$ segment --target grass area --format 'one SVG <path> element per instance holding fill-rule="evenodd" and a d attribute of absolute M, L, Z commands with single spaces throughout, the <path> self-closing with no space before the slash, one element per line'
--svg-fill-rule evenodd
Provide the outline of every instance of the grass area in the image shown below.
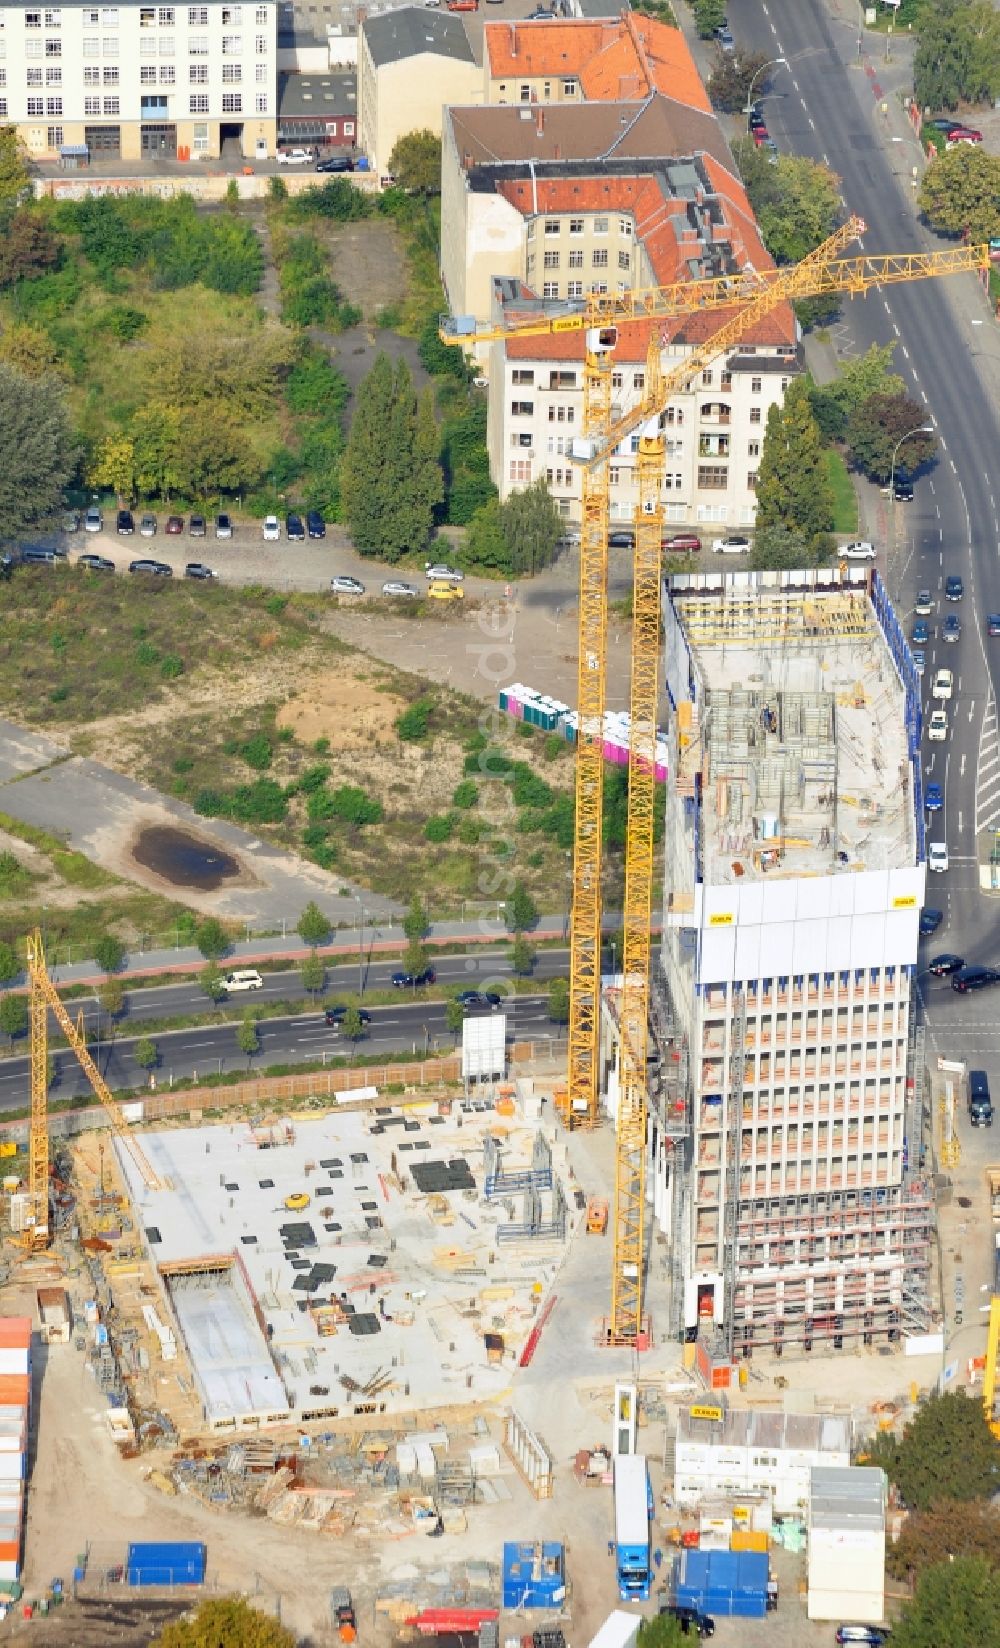
<path fill-rule="evenodd" d="M 831 448 L 826 451 L 827 472 L 834 494 L 834 532 L 841 534 L 855 534 L 858 529 L 858 507 L 855 489 L 843 455 L 837 450 Z"/>

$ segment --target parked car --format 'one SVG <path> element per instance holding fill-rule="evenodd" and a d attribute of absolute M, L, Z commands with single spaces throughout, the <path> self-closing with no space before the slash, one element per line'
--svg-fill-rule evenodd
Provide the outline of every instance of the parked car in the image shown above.
<path fill-rule="evenodd" d="M 157 520 L 155 515 L 151 513 L 144 513 L 140 519 L 139 530 L 140 535 L 147 538 L 155 536 L 157 532 Z"/>
<path fill-rule="evenodd" d="M 907 503 L 913 501 L 914 495 L 914 486 L 907 476 L 896 476 L 893 487 L 893 500 L 898 503 Z"/>
<path fill-rule="evenodd" d="M 62 530 L 67 533 L 74 533 L 80 530 L 82 522 L 80 512 L 74 509 L 64 511 L 62 518 Z"/>
<path fill-rule="evenodd" d="M 928 740 L 934 742 L 942 742 L 946 740 L 948 731 L 947 712 L 940 708 L 932 711 L 929 719 L 927 733 Z"/>
<path fill-rule="evenodd" d="M 955 127 L 946 136 L 946 148 L 950 149 L 961 144 L 977 145 L 983 142 L 981 131 L 973 128 Z"/>
<path fill-rule="evenodd" d="M 609 532 L 608 543 L 609 547 L 616 548 L 635 549 L 635 535 L 633 531 L 625 529 L 618 529 Z"/>
<path fill-rule="evenodd" d="M 84 519 L 84 530 L 89 533 L 97 533 L 103 531 L 103 515 L 99 507 L 91 505 L 87 510 Z"/>
<path fill-rule="evenodd" d="M 59 563 L 60 558 L 54 548 L 41 546 L 23 546 L 20 552 L 20 559 L 23 564 L 41 564 L 53 566 Z"/>
<path fill-rule="evenodd" d="M 348 1010 L 346 1004 L 336 1004 L 325 1008 L 324 1013 L 325 1022 L 329 1025 L 340 1025 Z M 365 1025 L 372 1023 L 372 1014 L 367 1010 L 359 1007 L 358 1012 L 361 1023 Z"/>
<path fill-rule="evenodd" d="M 286 516 L 285 530 L 288 541 L 301 542 L 306 540 L 306 530 L 301 519 L 297 514 L 291 513 Z"/>
<path fill-rule="evenodd" d="M 836 1641 L 840 1648 L 845 1648 L 845 1645 L 858 1645 L 858 1648 L 881 1648 L 890 1641 L 890 1634 L 888 1629 L 869 1624 L 843 1624 L 837 1627 Z"/>
<path fill-rule="evenodd" d="M 224 512 L 217 515 L 215 525 L 215 535 L 217 540 L 233 539 L 233 528 L 230 516 Z"/>
<path fill-rule="evenodd" d="M 954 601 L 960 601 L 964 595 L 964 584 L 960 575 L 949 575 L 946 580 L 945 587 L 945 595 L 947 600 Z"/>
<path fill-rule="evenodd" d="M 210 567 L 200 562 L 190 562 L 185 565 L 184 574 L 185 578 L 206 581 L 215 579 L 217 575 Z"/>
<path fill-rule="evenodd" d="M 844 545 L 840 552 L 847 560 L 874 560 L 876 556 L 875 545 L 871 541 L 857 540 Z"/>
<path fill-rule="evenodd" d="M 411 584 L 396 580 L 389 580 L 382 584 L 381 591 L 383 596 L 402 598 L 412 598 L 418 595 L 417 589 Z"/>
<path fill-rule="evenodd" d="M 951 984 L 952 989 L 960 993 L 967 993 L 1000 983 L 1000 970 L 983 966 L 967 966 L 952 975 Z"/>
<path fill-rule="evenodd" d="M 929 870 L 938 873 L 945 873 L 949 867 L 949 856 L 946 842 L 933 842 L 928 844 L 927 851 L 927 865 Z"/>
<path fill-rule="evenodd" d="M 335 594 L 354 595 L 365 595 L 365 585 L 358 579 L 344 575 L 337 575 L 331 581 L 331 589 Z"/>
<path fill-rule="evenodd" d="M 943 922 L 943 912 L 939 909 L 932 907 L 926 907 L 921 910 L 919 921 L 919 932 L 921 937 L 927 937 L 936 932 Z"/>
<path fill-rule="evenodd" d="M 172 568 L 166 563 L 150 558 L 133 560 L 129 565 L 129 572 L 135 574 L 145 574 L 167 578 L 172 577 Z"/>
<path fill-rule="evenodd" d="M 662 541 L 661 548 L 664 553 L 696 553 L 701 551 L 701 540 L 698 535 L 689 533 L 679 533 Z"/>
<path fill-rule="evenodd" d="M 943 806 L 943 793 L 940 785 L 936 783 L 928 783 L 925 790 L 925 807 L 928 812 L 936 812 L 941 810 Z"/>
<path fill-rule="evenodd" d="M 460 583 L 464 581 L 464 573 L 460 570 L 443 563 L 425 563 L 425 577 L 428 582 L 451 582 Z"/>
<path fill-rule="evenodd" d="M 319 173 L 349 173 L 354 171 L 354 163 L 352 157 L 345 155 L 334 155 L 316 161 L 315 170 Z"/>
<path fill-rule="evenodd" d="M 262 522 L 262 536 L 265 541 L 279 541 L 281 536 L 281 525 L 279 519 L 274 515 L 267 515 Z"/>
<path fill-rule="evenodd" d="M 195 514 L 190 517 L 188 529 L 189 535 L 195 537 L 205 537 L 207 529 L 205 517 L 201 515 Z"/>
<path fill-rule="evenodd" d="M 953 694 L 954 678 L 952 671 L 945 669 L 939 669 L 935 674 L 931 691 L 933 699 L 945 701 L 950 700 Z"/>
<path fill-rule="evenodd" d="M 945 643 L 957 643 L 961 634 L 961 624 L 959 618 L 953 614 L 945 618 L 941 631 L 942 639 Z"/>
<path fill-rule="evenodd" d="M 459 601 L 464 599 L 464 591 L 458 584 L 436 581 L 430 584 L 426 593 L 429 598 L 439 601 Z"/>
<path fill-rule="evenodd" d="M 680 1604 L 668 1604 L 661 1609 L 661 1613 L 668 1615 L 676 1620 L 681 1633 L 701 1639 L 712 1638 L 715 1633 L 715 1619 L 697 1609 Z"/>
<path fill-rule="evenodd" d="M 307 512 L 306 525 L 309 538 L 313 540 L 320 540 L 326 537 L 326 525 L 324 517 L 320 511 L 313 509 Z"/>
<path fill-rule="evenodd" d="M 288 149 L 279 149 L 277 155 L 278 163 L 284 165 L 303 165 L 312 163 L 314 158 L 313 151 L 299 147 Z"/>
<path fill-rule="evenodd" d="M 987 618 L 987 631 L 989 636 L 994 638 L 1000 636 L 1000 613 L 990 613 Z"/>
<path fill-rule="evenodd" d="M 964 958 L 952 953 L 941 953 L 933 958 L 928 964 L 928 971 L 935 976 L 940 977 L 949 976 L 962 970 L 965 965 Z"/>
<path fill-rule="evenodd" d="M 933 599 L 930 589 L 922 589 L 917 592 L 914 609 L 917 615 L 928 616 L 933 610 Z"/>
<path fill-rule="evenodd" d="M 433 967 L 428 966 L 415 974 L 405 971 L 394 972 L 391 978 L 392 985 L 396 988 L 415 988 L 434 984 L 436 980 L 436 974 Z"/>
<path fill-rule="evenodd" d="M 166 535 L 179 535 L 183 533 L 184 529 L 184 520 L 182 516 L 172 515 L 166 519 L 164 530 Z"/>
<path fill-rule="evenodd" d="M 114 562 L 108 558 L 95 553 L 85 553 L 78 558 L 77 565 L 87 570 L 106 572 L 112 572 L 116 570 Z"/>
<path fill-rule="evenodd" d="M 732 535 L 713 540 L 712 547 L 713 553 L 726 554 L 742 554 L 750 550 L 750 539 L 740 535 Z"/>
<path fill-rule="evenodd" d="M 118 535 L 127 536 L 134 534 L 134 518 L 131 511 L 127 509 L 122 509 L 117 512 L 116 521 L 116 531 Z"/>

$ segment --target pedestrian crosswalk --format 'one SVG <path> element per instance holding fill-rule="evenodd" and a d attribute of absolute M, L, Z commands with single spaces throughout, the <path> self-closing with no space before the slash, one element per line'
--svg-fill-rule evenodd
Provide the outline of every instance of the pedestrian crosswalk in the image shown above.
<path fill-rule="evenodd" d="M 991 692 L 987 701 L 980 733 L 976 772 L 975 805 L 976 833 L 1000 826 L 1000 737 L 998 733 L 998 719 L 996 702 Z"/>

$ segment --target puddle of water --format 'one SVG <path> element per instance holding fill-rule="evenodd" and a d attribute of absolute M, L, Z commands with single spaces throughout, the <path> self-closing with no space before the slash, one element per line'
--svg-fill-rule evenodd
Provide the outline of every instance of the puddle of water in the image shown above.
<path fill-rule="evenodd" d="M 150 826 L 141 831 L 132 849 L 132 856 L 138 864 L 153 871 L 175 886 L 210 891 L 216 889 L 223 881 L 240 875 L 240 866 L 237 860 L 217 847 L 180 829 L 166 826 Z"/>

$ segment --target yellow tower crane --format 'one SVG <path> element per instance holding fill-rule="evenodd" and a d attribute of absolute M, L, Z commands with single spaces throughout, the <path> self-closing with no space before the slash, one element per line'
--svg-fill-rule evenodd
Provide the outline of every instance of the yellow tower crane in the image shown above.
<path fill-rule="evenodd" d="M 29 1014 L 31 1045 L 31 1101 L 28 1186 L 32 1210 L 22 1235 L 24 1245 L 31 1249 L 45 1248 L 49 1241 L 49 1147 L 47 1126 L 48 1060 L 47 1037 L 47 1013 L 50 1008 L 107 1115 L 114 1135 L 119 1139 L 148 1189 L 157 1191 L 166 1187 L 147 1157 L 87 1049 L 82 1019 L 75 1025 L 48 974 L 40 931 L 36 929 L 27 939 L 27 961 L 29 981 Z"/>
<path fill-rule="evenodd" d="M 583 439 L 576 455 L 582 463 L 582 522 L 579 583 L 578 736 L 570 973 L 569 1067 L 564 1112 L 568 1126 L 595 1125 L 598 1114 L 598 1052 L 601 914 L 600 890 L 607 609 L 608 459 L 625 437 L 641 427 L 637 469 L 640 504 L 635 522 L 630 763 L 620 1049 L 620 1097 L 617 1121 L 612 1299 L 607 1342 L 635 1345 L 643 1326 L 644 1192 L 655 730 L 659 657 L 662 436 L 657 422 L 669 398 L 783 301 L 824 294 L 861 295 L 886 285 L 989 268 L 989 246 L 962 246 L 938 252 L 842 258 L 835 255 L 864 231 L 860 220 L 852 219 L 815 252 L 796 266 L 640 289 L 616 297 L 594 294 L 577 307 L 523 315 L 494 326 L 445 317 L 440 330 L 443 342 L 465 345 L 572 331 L 585 331 Z M 651 341 L 646 387 L 639 403 L 621 418 L 612 418 L 611 372 L 618 322 L 676 319 L 692 313 L 728 308 L 737 311 L 666 376 L 660 371 L 659 350 Z"/>

